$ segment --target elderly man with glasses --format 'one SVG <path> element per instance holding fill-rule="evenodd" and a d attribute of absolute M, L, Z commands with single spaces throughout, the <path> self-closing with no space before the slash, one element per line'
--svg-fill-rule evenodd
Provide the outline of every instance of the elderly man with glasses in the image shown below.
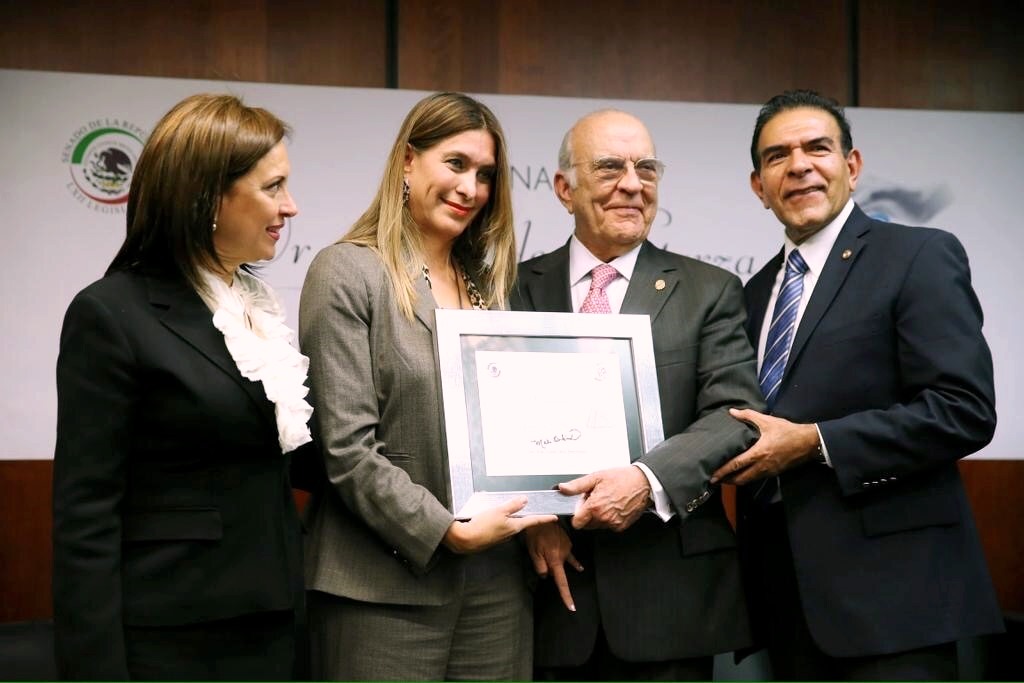
<path fill-rule="evenodd" d="M 665 440 L 628 466 L 598 471 L 559 485 L 565 494 L 585 494 L 574 516 L 563 524 L 536 528 L 526 537 L 531 557 L 542 580 L 537 594 L 535 667 L 538 678 L 549 680 L 710 680 L 714 654 L 749 646 L 749 627 L 742 594 L 734 536 L 717 489 L 708 482 L 715 469 L 756 441 L 756 431 L 729 416 L 729 407 L 762 407 L 754 354 L 744 332 L 744 304 L 740 280 L 719 268 L 657 248 L 646 239 L 657 211 L 658 186 L 664 170 L 646 126 L 632 114 L 604 109 L 581 118 L 564 136 L 554 190 L 574 221 L 574 233 L 563 247 L 521 264 L 511 307 L 517 310 L 648 314 L 651 319 Z"/>

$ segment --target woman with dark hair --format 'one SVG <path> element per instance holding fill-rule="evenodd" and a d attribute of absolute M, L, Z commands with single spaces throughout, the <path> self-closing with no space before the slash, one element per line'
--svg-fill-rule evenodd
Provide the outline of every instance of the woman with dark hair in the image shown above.
<path fill-rule="evenodd" d="M 508 158 L 503 132 L 491 111 L 480 102 L 458 93 L 438 93 L 421 100 L 408 114 L 391 151 L 377 196 L 344 238 L 317 254 L 306 277 L 300 304 L 300 340 L 311 361 L 311 388 L 329 485 L 312 499 L 306 555 L 314 677 L 329 680 L 524 680 L 532 675 L 532 599 L 528 588 L 525 550 L 510 538 L 528 526 L 555 521 L 555 516 L 515 517 L 526 499 L 515 500 L 463 522 L 455 521 L 448 505 L 440 397 L 433 342 L 435 308 L 504 308 L 516 267 Z"/>
<path fill-rule="evenodd" d="M 298 212 L 287 186 L 290 167 L 284 141 L 287 125 L 265 110 L 248 107 L 233 96 L 195 95 L 180 102 L 157 123 L 140 156 L 132 180 L 127 209 L 127 237 L 104 277 L 75 296 L 65 316 L 57 365 L 58 417 L 54 473 L 54 614 L 57 662 L 61 676 L 69 679 L 278 680 L 293 678 L 303 601 L 300 528 L 289 482 L 289 464 L 293 451 L 311 440 L 307 423 L 312 411 L 304 399 L 308 360 L 295 349 L 278 297 L 245 264 L 272 258 L 287 219 Z"/>

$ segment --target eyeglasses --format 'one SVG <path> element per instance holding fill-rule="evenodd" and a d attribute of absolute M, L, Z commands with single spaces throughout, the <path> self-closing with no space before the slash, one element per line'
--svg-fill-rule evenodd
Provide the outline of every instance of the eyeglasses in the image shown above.
<path fill-rule="evenodd" d="M 625 175 L 628 163 L 632 163 L 637 176 L 644 184 L 654 184 L 661 178 L 665 170 L 665 163 L 655 158 L 642 158 L 634 161 L 615 156 L 605 156 L 589 162 L 578 162 L 572 166 L 589 166 L 592 174 L 601 182 L 616 182 Z"/>

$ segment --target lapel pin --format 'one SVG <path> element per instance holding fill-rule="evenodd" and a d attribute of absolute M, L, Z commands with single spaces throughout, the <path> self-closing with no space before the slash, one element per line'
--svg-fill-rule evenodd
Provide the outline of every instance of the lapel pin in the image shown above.
<path fill-rule="evenodd" d="M 666 282 L 662 279 L 657 279 L 654 285 L 655 289 L 659 291 L 664 290 L 666 286 Z"/>
<path fill-rule="evenodd" d="M 849 249 L 845 249 L 842 253 L 841 257 L 843 260 L 847 260 L 851 257 L 853 252 Z"/>

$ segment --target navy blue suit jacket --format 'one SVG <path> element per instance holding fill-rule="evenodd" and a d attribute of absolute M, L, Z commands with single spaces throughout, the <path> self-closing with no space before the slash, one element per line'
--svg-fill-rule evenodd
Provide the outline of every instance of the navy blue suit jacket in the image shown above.
<path fill-rule="evenodd" d="M 800 423 L 817 423 L 834 468 L 811 462 L 782 473 L 780 483 L 796 576 L 805 618 L 820 649 L 833 656 L 859 656 L 902 651 L 1002 629 L 1001 619 L 956 461 L 988 444 L 996 424 L 991 354 L 982 333 L 982 310 L 971 285 L 967 256 L 958 240 L 948 232 L 877 222 L 855 207 L 834 244 L 798 327 L 773 414 Z M 781 252 L 747 283 L 748 332 L 756 349 L 774 280 L 783 260 Z M 744 521 L 759 510 L 749 498 L 753 485 L 739 489 L 739 530 L 745 569 L 759 570 L 743 542 Z M 749 595 L 757 626 L 758 595 Z"/>

